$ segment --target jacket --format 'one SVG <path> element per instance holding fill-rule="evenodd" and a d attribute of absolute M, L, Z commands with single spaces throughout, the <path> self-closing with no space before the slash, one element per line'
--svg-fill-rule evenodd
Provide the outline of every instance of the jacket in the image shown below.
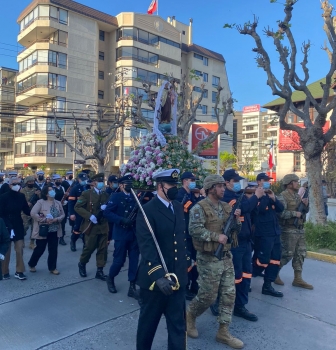
<path fill-rule="evenodd" d="M 24 238 L 25 232 L 21 215 L 21 212 L 29 216 L 30 214 L 30 209 L 26 200 L 24 194 L 10 190 L 9 191 L 0 196 L 0 216 L 4 221 L 10 234 L 13 229 L 15 235 L 12 240 L 14 241 L 23 240 Z"/>
<path fill-rule="evenodd" d="M 271 236 L 280 235 L 281 233 L 280 227 L 278 221 L 277 214 L 281 213 L 284 209 L 283 205 L 277 198 L 274 202 L 267 194 L 260 198 L 258 203 L 258 207 L 254 210 L 253 215 L 253 220 L 255 227 L 255 236 Z"/>
<path fill-rule="evenodd" d="M 56 200 L 52 201 L 41 199 L 37 201 L 37 202 L 34 206 L 31 211 L 31 216 L 34 220 L 33 225 L 32 239 L 46 239 L 46 237 L 43 237 L 39 236 L 39 223 L 44 220 L 44 217 L 40 217 L 39 213 L 41 213 L 45 216 L 50 213 L 50 209 L 53 203 L 54 203 L 60 214 L 61 215 L 57 217 L 57 221 L 59 222 L 57 233 L 57 237 L 62 237 L 62 232 L 61 223 L 65 216 L 63 208 L 60 202 Z"/>
<path fill-rule="evenodd" d="M 244 195 L 243 199 L 242 199 L 240 208 L 241 210 L 241 215 L 240 220 L 242 224 L 240 232 L 238 236 L 238 241 L 247 240 L 251 240 L 252 231 L 251 214 L 258 204 L 258 196 L 253 195 L 250 199 Z M 233 206 L 239 198 L 242 195 L 228 189 L 225 189 L 223 200 L 224 202 L 228 203 Z"/>
<path fill-rule="evenodd" d="M 7 252 L 10 245 L 10 236 L 9 232 L 6 227 L 4 220 L 1 217 L 0 220 L 0 254 L 4 255 L 5 256 Z"/>
<path fill-rule="evenodd" d="M 167 267 L 169 273 L 175 273 L 182 288 L 186 286 L 188 280 L 187 273 L 187 264 L 188 260 L 185 241 L 185 221 L 182 206 L 179 202 L 175 201 L 172 202 L 174 213 L 163 204 L 161 200 L 156 197 L 143 206 L 144 211 L 153 230 Z M 138 242 L 141 258 L 137 274 L 137 283 L 140 287 L 148 290 L 154 284 L 154 291 L 160 291 L 154 283 L 158 279 L 165 276 L 165 272 L 153 239 L 145 221 L 143 214 L 140 210 L 137 215 L 136 224 L 136 237 Z"/>

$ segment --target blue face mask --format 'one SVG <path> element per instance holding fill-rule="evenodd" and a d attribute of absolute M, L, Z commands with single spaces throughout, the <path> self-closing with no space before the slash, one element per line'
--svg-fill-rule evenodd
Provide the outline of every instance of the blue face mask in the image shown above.
<path fill-rule="evenodd" d="M 104 187 L 104 182 L 98 182 L 96 187 L 99 191 L 100 190 Z"/>
<path fill-rule="evenodd" d="M 85 180 L 80 180 L 79 182 L 81 186 L 85 186 L 87 183 L 87 181 Z"/>
<path fill-rule="evenodd" d="M 263 185 L 263 189 L 267 190 L 270 189 L 271 185 L 269 182 L 264 182 Z"/>
<path fill-rule="evenodd" d="M 112 188 L 114 189 L 118 188 L 118 184 L 117 183 L 113 183 Z"/>
<path fill-rule="evenodd" d="M 192 190 L 196 188 L 196 182 L 190 182 L 188 186 L 190 190 Z"/>
<path fill-rule="evenodd" d="M 48 191 L 48 193 L 49 197 L 54 198 L 56 193 L 55 192 L 54 190 L 52 190 Z"/>
<path fill-rule="evenodd" d="M 234 192 L 238 192 L 242 189 L 241 188 L 240 182 L 235 182 L 233 185 L 233 190 Z"/>

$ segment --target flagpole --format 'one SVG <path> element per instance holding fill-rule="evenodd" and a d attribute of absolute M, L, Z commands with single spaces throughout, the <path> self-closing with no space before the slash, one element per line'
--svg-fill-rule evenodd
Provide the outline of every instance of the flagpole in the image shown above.
<path fill-rule="evenodd" d="M 273 140 L 272 138 L 271 146 L 272 148 L 270 152 L 272 156 L 272 165 L 274 164 L 273 155 L 274 154 L 273 149 Z M 272 167 L 270 170 L 270 177 L 272 177 L 272 170 L 273 166 Z"/>
<path fill-rule="evenodd" d="M 159 16 L 159 0 L 157 0 L 157 16 Z"/>

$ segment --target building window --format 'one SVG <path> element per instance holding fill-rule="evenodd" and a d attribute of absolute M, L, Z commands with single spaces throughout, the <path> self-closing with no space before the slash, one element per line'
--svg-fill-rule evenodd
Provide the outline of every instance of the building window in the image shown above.
<path fill-rule="evenodd" d="M 104 52 L 100 51 L 99 52 L 99 60 L 104 60 Z"/>
<path fill-rule="evenodd" d="M 99 71 L 99 79 L 104 80 L 104 71 Z"/>
<path fill-rule="evenodd" d="M 208 73 L 203 73 L 203 82 L 208 82 Z"/>
<path fill-rule="evenodd" d="M 103 30 L 99 30 L 99 40 L 101 41 L 105 41 L 105 32 Z"/>
<path fill-rule="evenodd" d="M 255 129 L 255 127 L 253 126 L 246 126 L 246 131 L 250 131 Z"/>
<path fill-rule="evenodd" d="M 17 95 L 36 87 L 42 87 L 60 90 L 65 92 L 66 90 L 67 77 L 62 75 L 55 74 L 49 73 L 36 73 L 17 83 Z"/>
<path fill-rule="evenodd" d="M 301 154 L 299 152 L 295 152 L 293 156 L 294 160 L 294 172 L 300 172 L 301 170 Z"/>
<path fill-rule="evenodd" d="M 203 60 L 203 56 L 198 54 L 194 53 L 194 57 L 198 59 Z"/>
<path fill-rule="evenodd" d="M 15 154 L 17 157 L 36 156 L 59 157 L 64 157 L 64 150 L 65 146 L 63 142 L 51 141 L 31 141 L 29 142 L 15 143 Z"/>
<path fill-rule="evenodd" d="M 208 58 L 204 57 L 203 58 L 203 65 L 208 66 Z"/>
<path fill-rule="evenodd" d="M 68 11 L 61 9 L 59 9 L 59 21 L 62 25 L 63 24 L 67 25 L 68 23 Z"/>
<path fill-rule="evenodd" d="M 215 103 L 216 103 L 217 96 L 217 92 L 213 91 L 212 92 L 212 102 Z"/>
<path fill-rule="evenodd" d="M 194 74 L 197 76 L 201 77 L 203 74 L 201 71 L 195 70 L 194 69 Z"/>
<path fill-rule="evenodd" d="M 104 99 L 104 91 L 100 90 L 98 90 L 98 99 Z"/>
<path fill-rule="evenodd" d="M 63 53 L 59 53 L 54 51 L 48 50 L 36 50 L 30 55 L 24 59 L 19 62 L 19 72 L 22 72 L 26 70 L 35 65 L 49 65 L 65 69 L 67 68 L 67 55 Z"/>
<path fill-rule="evenodd" d="M 187 34 L 186 33 L 183 29 L 182 34 L 183 35 Z"/>
<path fill-rule="evenodd" d="M 208 98 L 208 90 L 204 90 L 203 93 L 203 98 Z"/>
<path fill-rule="evenodd" d="M 207 106 L 206 105 L 202 105 L 202 114 L 206 115 L 207 113 Z"/>
<path fill-rule="evenodd" d="M 120 150 L 119 146 L 114 146 L 114 160 L 119 160 L 119 148 Z"/>
<path fill-rule="evenodd" d="M 138 49 L 134 47 L 121 47 L 117 49 L 116 56 L 117 62 L 118 60 L 129 59 L 136 60 L 143 63 L 152 65 L 156 66 L 158 64 L 159 56 L 153 53 L 140 49 Z"/>
<path fill-rule="evenodd" d="M 218 86 L 220 82 L 220 78 L 215 76 L 213 76 L 212 79 L 212 86 L 217 87 L 218 87 Z"/>

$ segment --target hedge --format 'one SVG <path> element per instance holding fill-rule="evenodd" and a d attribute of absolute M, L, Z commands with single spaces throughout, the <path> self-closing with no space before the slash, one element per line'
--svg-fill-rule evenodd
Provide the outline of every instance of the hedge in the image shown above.
<path fill-rule="evenodd" d="M 336 222 L 328 221 L 327 225 L 316 225 L 309 222 L 305 223 L 305 234 L 306 238 L 307 246 L 312 249 L 319 249 L 323 248 L 332 250 L 336 250 Z"/>

